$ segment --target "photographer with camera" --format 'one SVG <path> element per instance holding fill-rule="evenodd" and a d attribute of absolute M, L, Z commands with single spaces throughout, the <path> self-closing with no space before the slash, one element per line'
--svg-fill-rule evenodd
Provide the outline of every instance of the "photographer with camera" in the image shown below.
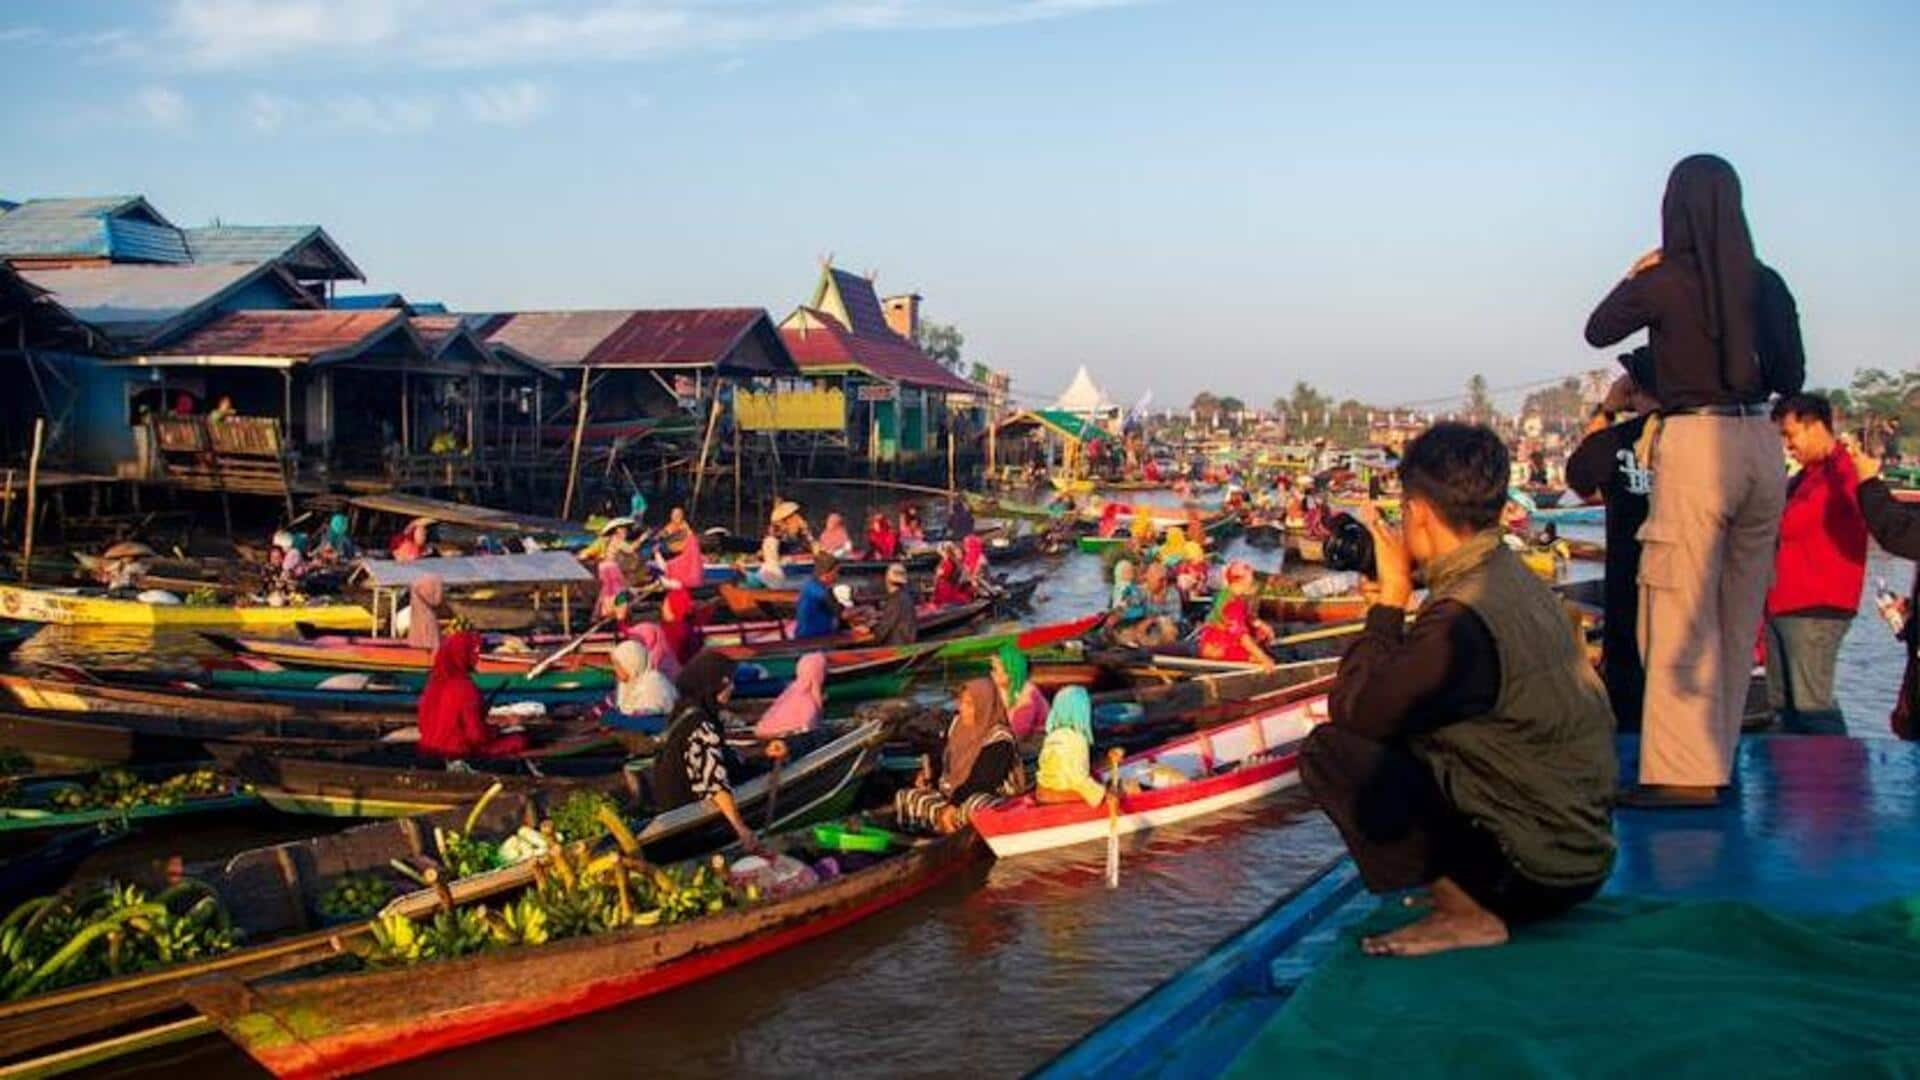
<path fill-rule="evenodd" d="M 1502 542 L 1498 519 L 1507 495 L 1509 453 L 1496 435 L 1485 427 L 1440 423 L 1408 444 L 1399 469 L 1405 514 L 1398 530 L 1367 514 L 1374 564 L 1366 629 L 1342 660 L 1329 703 L 1329 721 L 1312 732 L 1302 753 L 1302 778 L 1343 835 L 1368 887 L 1377 893 L 1428 886 L 1432 912 L 1409 926 L 1362 942 L 1374 955 L 1415 955 L 1503 943 L 1510 924 L 1559 915 L 1595 894 L 1612 868 L 1614 849 L 1609 812 L 1616 774 L 1608 698 L 1554 595 Z M 1424 573 L 1429 593 L 1410 626 L 1406 620 L 1416 566 Z"/>

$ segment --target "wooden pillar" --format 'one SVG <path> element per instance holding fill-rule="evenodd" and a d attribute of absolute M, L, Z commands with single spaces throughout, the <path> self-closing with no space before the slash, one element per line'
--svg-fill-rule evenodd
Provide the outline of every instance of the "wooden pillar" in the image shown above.
<path fill-rule="evenodd" d="M 21 579 L 23 583 L 31 583 L 32 561 L 38 504 L 38 472 L 43 446 L 45 419 L 41 417 L 35 420 L 28 471 L 27 503 Z"/>
<path fill-rule="evenodd" d="M 572 511 L 581 451 L 588 408 L 591 370 L 590 366 L 582 365 L 581 377 L 565 494 L 560 517 L 570 521 Z"/>
<path fill-rule="evenodd" d="M 409 373 L 403 369 L 402 373 L 401 414 L 400 435 L 402 458 L 409 454 L 411 447 L 410 430 L 410 420 L 411 406 Z"/>
<path fill-rule="evenodd" d="M 745 467 L 742 446 L 741 433 L 737 417 L 733 432 L 734 472 L 734 490 L 733 529 L 736 534 L 742 530 L 742 489 Z"/>
<path fill-rule="evenodd" d="M 692 497 L 689 501 L 689 518 L 697 511 L 700 495 L 703 487 L 706 464 L 709 457 L 711 445 L 721 406 L 717 383 L 702 445 L 700 457 L 697 464 Z"/>

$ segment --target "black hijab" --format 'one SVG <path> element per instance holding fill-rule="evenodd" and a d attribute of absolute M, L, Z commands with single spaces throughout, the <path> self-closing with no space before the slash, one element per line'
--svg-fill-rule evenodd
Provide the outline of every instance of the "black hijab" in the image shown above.
<path fill-rule="evenodd" d="M 1699 274 L 1706 329 L 1718 347 L 1723 385 L 1743 388 L 1758 382 L 1759 374 L 1754 358 L 1753 299 L 1756 259 L 1753 243 L 1743 211 L 1740 181 L 1731 164 L 1715 155 L 1699 154 L 1682 159 L 1670 173 L 1662 207 L 1662 260 L 1690 259 Z"/>
<path fill-rule="evenodd" d="M 707 649 L 698 654 L 684 667 L 675 681 L 676 690 L 683 706 L 691 705 L 697 708 L 709 718 L 717 719 L 721 711 L 720 695 L 731 683 L 738 663 L 720 653 Z"/>

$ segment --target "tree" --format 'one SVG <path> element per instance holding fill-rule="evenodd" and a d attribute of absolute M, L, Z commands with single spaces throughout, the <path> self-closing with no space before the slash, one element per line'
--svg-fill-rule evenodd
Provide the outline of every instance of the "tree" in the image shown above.
<path fill-rule="evenodd" d="M 1203 418 L 1209 418 L 1220 410 L 1220 399 L 1210 391 L 1200 391 L 1192 400 L 1190 407 L 1191 413 L 1196 419 Z"/>
<path fill-rule="evenodd" d="M 1482 374 L 1474 374 L 1469 380 L 1467 386 L 1467 411 L 1472 418 L 1483 422 L 1492 418 L 1493 412 L 1493 405 L 1489 394 L 1487 381 Z"/>
<path fill-rule="evenodd" d="M 1545 422 L 1580 422 L 1585 412 L 1585 402 L 1581 381 L 1578 377 L 1568 377 L 1555 386 L 1533 392 L 1527 396 L 1522 405 L 1522 413 L 1538 413 Z"/>
<path fill-rule="evenodd" d="M 1328 406 L 1329 398 L 1303 380 L 1296 380 L 1286 405 L 1289 412 L 1299 415 L 1304 420 L 1308 415 L 1324 412 Z"/>
<path fill-rule="evenodd" d="M 1218 406 L 1221 412 L 1232 415 L 1236 415 L 1244 411 L 1246 407 L 1243 400 L 1234 396 L 1226 396 L 1219 399 Z"/>
<path fill-rule="evenodd" d="M 916 342 L 925 353 L 956 373 L 962 372 L 962 351 L 965 339 L 963 335 L 955 326 L 922 320 L 917 331 Z"/>

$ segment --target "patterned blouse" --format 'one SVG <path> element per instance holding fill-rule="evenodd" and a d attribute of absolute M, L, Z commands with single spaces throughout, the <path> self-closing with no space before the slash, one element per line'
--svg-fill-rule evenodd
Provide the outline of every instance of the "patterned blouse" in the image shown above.
<path fill-rule="evenodd" d="M 700 723 L 690 733 L 684 760 L 687 779 L 692 792 L 697 798 L 706 799 L 731 789 L 725 761 L 725 748 L 722 734 L 713 723 Z"/>

